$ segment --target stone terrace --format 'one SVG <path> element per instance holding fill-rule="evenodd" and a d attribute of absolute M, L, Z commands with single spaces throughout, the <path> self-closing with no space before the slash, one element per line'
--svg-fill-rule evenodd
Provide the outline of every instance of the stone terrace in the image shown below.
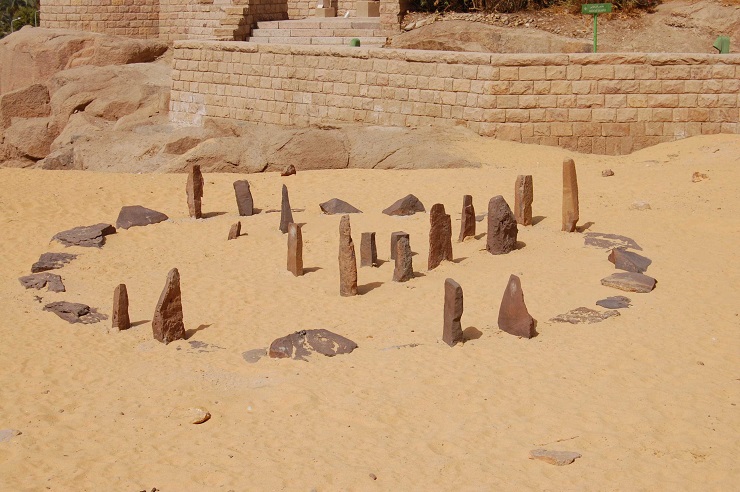
<path fill-rule="evenodd" d="M 260 43 L 317 45 L 348 45 L 351 39 L 358 38 L 363 46 L 381 46 L 385 44 L 387 38 L 383 35 L 379 18 L 338 18 L 308 18 L 301 20 L 289 20 L 266 22 L 258 22 L 257 28 L 252 30 L 252 34 L 248 41 Z"/>

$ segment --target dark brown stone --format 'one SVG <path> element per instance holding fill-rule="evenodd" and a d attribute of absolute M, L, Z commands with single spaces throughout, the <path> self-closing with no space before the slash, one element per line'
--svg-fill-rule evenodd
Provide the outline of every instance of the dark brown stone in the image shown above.
<path fill-rule="evenodd" d="M 295 166 L 293 164 L 289 164 L 281 173 L 281 176 L 285 177 L 293 175 L 295 175 L 297 171 L 296 170 Z"/>
<path fill-rule="evenodd" d="M 37 262 L 32 265 L 31 269 L 32 273 L 38 273 L 61 268 L 66 264 L 77 258 L 77 255 L 64 253 L 43 253 Z"/>
<path fill-rule="evenodd" d="M 518 231 L 517 223 L 515 218 L 504 198 L 500 195 L 494 197 L 489 201 L 488 212 L 488 222 L 487 241 L 486 248 L 488 252 L 495 255 L 508 253 L 515 249 Z"/>
<path fill-rule="evenodd" d="M 291 358 L 295 360 L 307 361 L 306 357 L 315 352 L 330 357 L 337 355 L 350 353 L 359 346 L 351 340 L 324 329 L 317 330 L 303 330 L 277 339 L 273 341 L 269 348 L 269 357 L 274 358 Z"/>
<path fill-rule="evenodd" d="M 596 301 L 596 305 L 609 309 L 618 309 L 629 308 L 631 305 L 631 299 L 623 296 L 614 296 L 610 297 Z"/>
<path fill-rule="evenodd" d="M 204 179 L 200 169 L 200 165 L 195 164 L 190 167 L 187 180 L 186 191 L 190 218 L 191 217 L 198 219 L 202 218 L 201 201 L 203 196 L 204 186 Z"/>
<path fill-rule="evenodd" d="M 287 244 L 288 248 L 287 261 L 287 269 L 295 276 L 302 276 L 304 272 L 303 267 L 302 251 L 303 247 L 302 234 L 300 225 L 291 222 L 288 229 L 288 239 Z"/>
<path fill-rule="evenodd" d="M 403 231 L 392 232 L 390 242 L 391 256 L 390 256 L 393 261 L 396 257 L 396 246 L 397 242 L 401 237 L 405 237 L 410 240 L 409 234 Z"/>
<path fill-rule="evenodd" d="M 104 223 L 100 223 L 89 226 L 82 226 L 60 232 L 53 236 L 52 240 L 56 240 L 66 246 L 96 247 L 101 248 L 104 244 L 106 235 L 114 234 L 117 230 L 112 225 Z"/>
<path fill-rule="evenodd" d="M 575 164 L 572 159 L 566 158 L 563 163 L 563 189 L 562 212 L 562 231 L 569 232 L 575 232 L 577 223 L 579 219 L 579 210 L 578 187 Z"/>
<path fill-rule="evenodd" d="M 180 285 L 180 276 L 177 269 L 173 268 L 168 274 L 166 283 L 157 304 L 152 322 L 153 335 L 155 339 L 163 343 L 167 344 L 174 340 L 185 339 L 185 330 L 183 320 L 183 316 Z"/>
<path fill-rule="evenodd" d="M 648 293 L 652 291 L 656 284 L 656 279 L 640 273 L 628 272 L 622 272 L 620 273 L 615 273 L 601 280 L 601 284 L 607 286 L 630 292 L 644 293 Z"/>
<path fill-rule="evenodd" d="M 400 236 L 396 243 L 396 252 L 394 272 L 393 277 L 393 281 L 400 282 L 404 282 L 413 278 L 413 269 L 412 254 L 408 236 Z"/>
<path fill-rule="evenodd" d="M 463 341 L 463 331 L 461 327 L 461 317 L 463 313 L 463 291 L 460 285 L 452 279 L 449 278 L 445 280 L 444 322 L 442 340 L 450 346 L 452 346 Z"/>
<path fill-rule="evenodd" d="M 246 180 L 238 180 L 233 183 L 239 216 L 252 216 L 254 213 L 254 205 L 249 182 Z"/>
<path fill-rule="evenodd" d="M 22 277 L 18 279 L 23 286 L 27 289 L 32 288 L 39 290 L 45 287 L 51 292 L 65 292 L 65 288 L 61 276 L 45 272 Z"/>
<path fill-rule="evenodd" d="M 282 233 L 287 233 L 288 229 L 288 225 L 293 222 L 293 218 L 289 200 L 288 191 L 286 186 L 282 185 L 281 215 L 281 219 L 279 228 Z"/>
<path fill-rule="evenodd" d="M 229 232 L 227 240 L 231 240 L 236 239 L 240 236 L 241 232 L 241 223 L 239 220 L 238 222 L 232 225 Z"/>
<path fill-rule="evenodd" d="M 554 317 L 549 321 L 554 322 L 577 324 L 587 323 L 588 324 L 597 323 L 615 316 L 620 316 L 620 314 L 617 310 L 599 311 L 594 310 L 584 307 L 580 307 L 571 310 L 566 313 Z"/>
<path fill-rule="evenodd" d="M 344 215 L 341 219 L 339 229 L 340 238 L 339 243 L 339 256 L 338 254 L 340 277 L 340 296 L 352 296 L 357 295 L 357 270 L 355 250 L 351 235 L 350 219 L 349 215 Z"/>
<path fill-rule="evenodd" d="M 160 212 L 143 207 L 143 206 L 136 205 L 134 206 L 125 206 L 121 208 L 116 223 L 116 228 L 129 229 L 130 227 L 143 226 L 159 223 L 169 219 L 167 215 Z"/>
<path fill-rule="evenodd" d="M 70 323 L 77 323 L 90 324 L 95 323 L 108 318 L 104 314 L 96 312 L 97 310 L 81 303 L 72 303 L 63 301 L 47 304 L 42 310 L 52 312 L 64 320 Z"/>
<path fill-rule="evenodd" d="M 464 195 L 461 218 L 461 227 L 458 241 L 463 242 L 466 237 L 474 237 L 476 232 L 476 224 L 475 211 L 471 195 Z"/>
<path fill-rule="evenodd" d="M 531 175 L 519 175 L 516 180 L 515 185 L 515 198 L 514 213 L 517 223 L 526 226 L 532 225 L 532 213 L 533 191 L 533 180 Z"/>
<path fill-rule="evenodd" d="M 428 266 L 429 271 L 435 268 L 445 260 L 452 261 L 453 257 L 452 252 L 452 242 L 451 238 L 452 232 L 450 215 L 446 214 L 443 204 L 436 204 L 432 206 L 429 214 L 430 220 L 429 245 Z"/>
<path fill-rule="evenodd" d="M 637 273 L 644 273 L 652 262 L 653 261 L 648 258 L 633 252 L 620 248 L 611 249 L 611 251 L 607 259 L 614 264 L 616 269 Z"/>
<path fill-rule="evenodd" d="M 410 194 L 405 197 L 398 200 L 383 211 L 384 214 L 392 216 L 405 216 L 412 215 L 418 212 L 424 212 L 425 208 L 418 198 L 411 194 Z"/>
<path fill-rule="evenodd" d="M 371 266 L 369 267 L 378 266 L 376 242 L 375 239 L 375 232 L 363 232 L 361 238 L 361 254 L 360 267 Z"/>
<path fill-rule="evenodd" d="M 527 310 L 519 277 L 515 275 L 511 275 L 506 288 L 501 302 L 498 319 L 498 325 L 501 330 L 510 334 L 526 338 L 531 338 L 536 335 L 534 324 L 534 320 Z"/>
<path fill-rule="evenodd" d="M 334 198 L 320 204 L 320 207 L 323 213 L 331 215 L 339 214 L 362 213 L 361 211 L 350 204 L 346 202 L 339 199 Z"/>
<path fill-rule="evenodd" d="M 116 331 L 125 330 L 129 329 L 131 325 L 128 311 L 129 303 L 126 285 L 124 284 L 119 284 L 114 291 L 112 318 L 112 328 Z"/>

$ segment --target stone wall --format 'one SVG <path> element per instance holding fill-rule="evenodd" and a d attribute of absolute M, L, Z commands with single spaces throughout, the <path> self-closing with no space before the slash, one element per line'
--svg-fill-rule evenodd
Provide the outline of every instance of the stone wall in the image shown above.
<path fill-rule="evenodd" d="M 314 16 L 314 11 L 318 3 L 318 0 L 288 0 L 287 5 L 289 19 L 301 19 Z M 354 0 L 324 0 L 324 5 L 334 7 L 337 11 L 337 16 L 341 17 L 348 11 L 350 12 L 350 16 L 355 17 L 355 9 Z"/>
<path fill-rule="evenodd" d="M 196 39 L 212 39 L 216 37 L 216 32 L 221 26 L 221 21 L 225 16 L 224 7 L 232 5 L 232 0 L 159 0 L 160 5 L 159 32 L 160 37 L 167 40 Z"/>
<path fill-rule="evenodd" d="M 42 0 L 41 5 L 41 12 L 40 19 L 41 27 L 68 29 L 104 33 L 139 38 L 155 38 L 159 36 L 159 0 Z"/>

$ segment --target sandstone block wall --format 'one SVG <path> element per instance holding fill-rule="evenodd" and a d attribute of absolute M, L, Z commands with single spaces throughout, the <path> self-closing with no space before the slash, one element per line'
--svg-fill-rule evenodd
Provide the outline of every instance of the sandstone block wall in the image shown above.
<path fill-rule="evenodd" d="M 159 34 L 161 38 L 169 40 L 192 39 L 212 39 L 216 37 L 216 30 L 221 27 L 221 21 L 226 16 L 224 8 L 232 5 L 232 0 L 159 0 L 160 5 Z"/>
<path fill-rule="evenodd" d="M 225 119 L 304 126 L 321 122 L 352 122 L 392 126 L 440 126 L 463 125 L 480 134 L 515 141 L 559 146 L 584 152 L 607 154 L 624 154 L 650 145 L 701 134 L 740 133 L 738 95 L 740 91 L 740 55 L 612 54 L 505 55 L 339 47 L 265 45 L 237 43 L 183 41 L 175 44 L 170 114 L 175 123 L 198 125 L 206 118 Z"/>
<path fill-rule="evenodd" d="M 155 38 L 159 36 L 159 0 L 42 0 L 41 5 L 41 12 L 40 19 L 41 27 L 67 29 L 97 32 L 139 38 Z"/>
<path fill-rule="evenodd" d="M 289 19 L 300 19 L 314 16 L 314 11 L 318 3 L 318 0 L 287 0 L 287 10 Z M 325 0 L 324 4 L 333 7 L 337 10 L 337 16 L 341 17 L 348 11 L 350 12 L 350 16 L 354 17 L 356 12 L 355 7 L 355 0 Z"/>

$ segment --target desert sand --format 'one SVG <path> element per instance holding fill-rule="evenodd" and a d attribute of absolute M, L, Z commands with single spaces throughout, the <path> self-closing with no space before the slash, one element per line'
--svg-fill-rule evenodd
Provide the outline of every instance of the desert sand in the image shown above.
<path fill-rule="evenodd" d="M 623 157 L 581 155 L 556 148 L 481 140 L 449 150 L 485 165 L 477 169 L 299 171 L 296 176 L 206 174 L 202 221 L 188 218 L 184 174 L 137 174 L 0 169 L 0 239 L 4 258 L 0 266 L 0 429 L 18 429 L 22 434 L 0 444 L 0 490 L 113 491 L 278 490 L 732 490 L 740 480 L 740 380 L 738 375 L 740 272 L 737 250 L 740 228 L 740 137 L 718 134 L 664 144 Z M 439 201 L 451 213 L 456 241 L 463 194 L 473 194 L 477 215 L 485 214 L 489 198 L 501 193 L 511 205 L 516 175 L 533 174 L 535 226 L 519 228 L 520 249 L 499 257 L 485 252 L 485 220 L 478 222 L 478 237 L 453 244 L 454 260 L 426 272 L 429 218 L 425 213 L 406 218 L 385 217 L 380 210 L 411 192 L 429 208 Z M 580 224 L 583 230 L 629 236 L 653 262 L 647 273 L 659 281 L 649 294 L 626 293 L 600 285 L 600 279 L 615 271 L 604 249 L 584 246 L 584 233 L 560 232 L 562 158 L 575 158 L 580 186 Z M 376 231 L 380 268 L 358 268 L 359 297 L 340 298 L 337 257 L 339 216 L 322 215 L 318 204 L 336 196 L 364 211 L 350 217 L 358 257 L 361 232 Z M 295 330 L 325 328 L 356 341 L 359 349 L 333 358 L 315 355 L 307 362 L 266 357 L 250 364 L 241 356 Z M 48 242 L 55 233 L 76 226 L 115 221 L 121 206 L 138 204 L 169 214 L 169 222 L 117 231 L 101 249 L 70 247 Z M 110 319 L 91 325 L 69 324 L 41 308 L 54 300 L 84 302 L 110 316 L 113 290 L 120 283 L 127 284 L 133 329 L 109 334 Z M 169 269 L 180 269 L 187 339 L 164 345 L 152 339 L 151 318 Z M 527 307 L 537 321 L 538 336 L 527 341 L 502 332 L 497 327 L 498 306 L 511 273 L 520 275 Z M 81 255 L 60 270 L 68 292 L 25 291 L 17 279 L 46 251 L 65 251 Z M 303 225 L 305 277 L 293 277 L 286 269 L 286 237 L 278 229 L 280 190 L 286 183 L 297 222 Z M 471 340 L 451 348 L 441 341 L 444 279 L 459 281 L 464 293 L 463 327 Z M 633 306 L 602 323 L 573 325 L 548 322 L 554 316 L 614 295 L 630 296 Z M 393 283 L 388 236 L 399 229 L 410 233 L 417 277 L 406 283 Z M 578 451 L 583 457 L 563 468 L 527 459 L 532 448 Z M 259 215 L 238 218 L 232 181 L 249 179 Z M 190 424 L 186 415 L 190 407 L 205 407 L 213 417 L 201 425 Z M 230 225 L 241 218 L 243 237 L 226 241 Z M 629 209 L 637 199 L 650 202 L 651 210 Z M 709 177 L 692 183 L 695 170 Z M 614 169 L 614 177 L 601 177 L 604 168 Z"/>

